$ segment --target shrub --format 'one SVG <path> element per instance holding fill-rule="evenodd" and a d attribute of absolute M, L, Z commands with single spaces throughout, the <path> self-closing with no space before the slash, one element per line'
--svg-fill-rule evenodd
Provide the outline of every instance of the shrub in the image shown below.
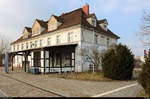
<path fill-rule="evenodd" d="M 128 47 L 124 45 L 120 44 L 118 45 L 117 45 L 105 52 L 103 56 L 102 57 L 102 61 L 101 59 L 102 64 L 102 68 L 104 73 L 104 77 L 106 77 L 116 80 L 127 80 L 132 78 L 132 74 L 134 66 L 134 56 Z"/>
<path fill-rule="evenodd" d="M 138 81 L 142 86 L 147 94 L 150 96 L 150 49 L 148 53 L 148 54 L 145 58 L 145 62 L 142 68 L 142 70 L 140 74 L 139 75 Z"/>

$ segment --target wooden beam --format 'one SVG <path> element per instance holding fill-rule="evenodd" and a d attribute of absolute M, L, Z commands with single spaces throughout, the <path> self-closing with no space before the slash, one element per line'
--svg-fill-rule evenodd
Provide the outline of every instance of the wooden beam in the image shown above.
<path fill-rule="evenodd" d="M 44 51 L 44 74 L 46 74 L 46 73 L 45 66 L 46 68 L 45 63 L 45 49 Z"/>
<path fill-rule="evenodd" d="M 12 53 L 11 59 L 11 63 L 12 67 L 11 70 L 14 71 L 13 66 L 13 61 L 14 55 Z"/>
<path fill-rule="evenodd" d="M 62 53 L 60 53 L 60 62 L 61 72 L 62 74 Z"/>
<path fill-rule="evenodd" d="M 54 51 L 52 51 L 51 55 L 52 53 L 52 67 L 54 67 Z"/>
<path fill-rule="evenodd" d="M 50 53 L 50 51 L 48 49 L 49 53 L 49 72 L 50 74 L 50 69 L 51 61 L 50 58 L 51 60 L 50 56 L 51 58 Z"/>
<path fill-rule="evenodd" d="M 23 56 L 25 54 L 15 54 L 13 55 L 18 55 Z"/>
<path fill-rule="evenodd" d="M 24 56 L 25 60 L 24 66 L 24 70 L 26 73 L 26 52 Z"/>

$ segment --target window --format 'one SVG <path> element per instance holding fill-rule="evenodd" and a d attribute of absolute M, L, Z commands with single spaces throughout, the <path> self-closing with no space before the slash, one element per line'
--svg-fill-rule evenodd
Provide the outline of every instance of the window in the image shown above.
<path fill-rule="evenodd" d="M 32 48 L 32 42 L 30 42 L 30 48 Z"/>
<path fill-rule="evenodd" d="M 108 25 L 104 24 L 104 28 L 107 32 L 107 26 Z"/>
<path fill-rule="evenodd" d="M 24 44 L 22 44 L 21 48 L 23 51 L 24 47 Z"/>
<path fill-rule="evenodd" d="M 17 50 L 19 50 L 19 45 L 17 45 Z"/>
<path fill-rule="evenodd" d="M 73 40 L 73 33 L 68 33 L 68 42 L 74 41 Z"/>
<path fill-rule="evenodd" d="M 40 29 L 37 29 L 37 33 L 40 34 Z"/>
<path fill-rule="evenodd" d="M 43 40 L 41 38 L 40 42 L 40 46 L 44 45 L 43 44 Z"/>
<path fill-rule="evenodd" d="M 47 45 L 51 45 L 51 38 L 48 38 L 47 41 Z"/>
<path fill-rule="evenodd" d="M 33 34 L 37 33 L 35 32 L 37 31 L 33 30 Z"/>
<path fill-rule="evenodd" d="M 96 19 L 94 18 L 92 18 L 92 25 L 96 27 Z"/>
<path fill-rule="evenodd" d="M 41 52 L 39 51 L 35 52 L 34 53 L 34 66 L 40 67 L 41 65 Z"/>
<path fill-rule="evenodd" d="M 107 47 L 109 47 L 109 38 L 107 38 Z"/>
<path fill-rule="evenodd" d="M 28 49 L 28 43 L 26 43 L 26 49 Z"/>
<path fill-rule="evenodd" d="M 98 44 L 98 35 L 95 34 L 94 37 L 94 43 L 97 44 Z"/>
<path fill-rule="evenodd" d="M 35 49 L 37 46 L 37 41 L 35 41 Z"/>
<path fill-rule="evenodd" d="M 15 52 L 15 46 L 14 44 L 13 49 Z"/>
<path fill-rule="evenodd" d="M 60 35 L 58 35 L 56 39 L 56 43 L 59 44 L 61 42 Z"/>
<path fill-rule="evenodd" d="M 57 29 L 57 22 L 53 22 L 55 23 L 51 23 L 49 26 L 49 31 L 51 31 Z"/>
<path fill-rule="evenodd" d="M 60 57 L 60 53 L 56 53 L 56 65 L 59 66 L 60 66 L 60 61 L 61 63 Z"/>

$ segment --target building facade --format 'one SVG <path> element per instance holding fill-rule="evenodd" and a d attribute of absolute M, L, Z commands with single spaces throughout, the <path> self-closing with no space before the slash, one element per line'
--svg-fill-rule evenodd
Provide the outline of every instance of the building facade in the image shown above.
<path fill-rule="evenodd" d="M 98 20 L 95 14 L 90 14 L 89 11 L 89 5 L 87 4 L 81 8 L 80 8 L 70 12 L 61 14 L 60 16 L 52 15 L 48 21 L 45 21 L 37 19 L 35 21 L 31 28 L 29 27 L 25 27 L 23 31 L 22 36 L 17 40 L 11 43 L 12 65 L 13 66 L 23 66 L 26 72 L 26 70 L 32 68 L 39 68 L 40 72 L 44 73 L 57 72 L 66 72 L 68 71 L 81 72 L 89 70 L 89 66 L 91 63 L 85 60 L 87 59 L 81 55 L 82 51 L 82 49 L 86 48 L 90 51 L 94 46 L 96 46 L 100 52 L 101 52 L 108 49 L 110 45 L 116 44 L 119 37 L 112 32 L 107 28 L 108 24 L 107 20 L 106 19 L 100 20 Z"/>

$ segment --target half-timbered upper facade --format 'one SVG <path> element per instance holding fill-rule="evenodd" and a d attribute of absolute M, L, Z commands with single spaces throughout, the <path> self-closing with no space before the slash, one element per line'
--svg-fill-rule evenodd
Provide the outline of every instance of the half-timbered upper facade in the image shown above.
<path fill-rule="evenodd" d="M 89 11 L 89 5 L 86 5 L 82 7 L 84 8 L 80 8 L 70 12 L 61 14 L 60 16 L 52 15 L 51 15 L 49 20 L 47 21 L 36 19 L 31 28 L 29 27 L 25 27 L 23 31 L 22 36 L 17 40 L 12 43 L 11 44 L 11 53 L 14 54 L 13 61 L 13 65 L 24 65 L 22 64 L 24 61 L 25 68 L 30 67 L 35 67 L 40 69 L 40 71 L 45 73 L 50 72 L 59 71 L 57 72 L 69 71 L 73 71 L 80 72 L 85 71 L 89 69 L 89 65 L 90 63 L 84 61 L 84 59 L 81 55 L 81 49 L 84 48 L 89 48 L 95 45 L 99 47 L 99 51 L 106 50 L 109 46 L 113 44 L 117 44 L 117 39 L 118 41 L 119 37 L 113 33 L 109 28 L 108 30 L 108 23 L 106 19 L 100 20 L 98 20 L 95 14 L 90 14 Z M 20 56 L 18 57 L 22 57 L 20 61 L 20 62 L 16 59 L 17 55 L 22 55 L 24 56 Z M 22 53 L 24 54 L 19 54 Z"/>

